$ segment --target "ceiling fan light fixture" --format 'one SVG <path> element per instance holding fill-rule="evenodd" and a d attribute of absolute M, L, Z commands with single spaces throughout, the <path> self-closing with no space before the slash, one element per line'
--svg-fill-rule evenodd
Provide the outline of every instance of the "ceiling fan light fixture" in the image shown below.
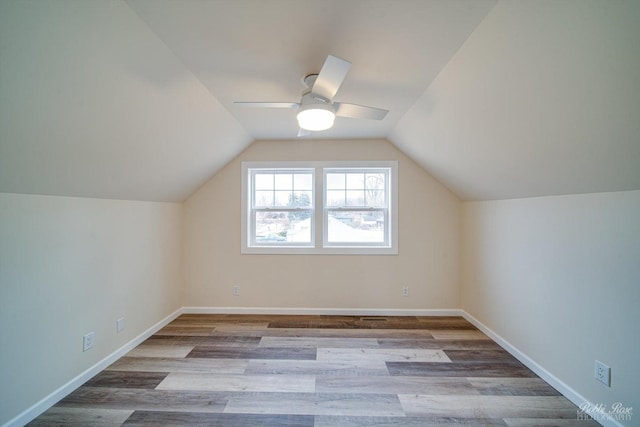
<path fill-rule="evenodd" d="M 322 131 L 330 128 L 333 126 L 335 118 L 335 112 L 331 105 L 315 104 L 310 104 L 312 105 L 303 106 L 297 115 L 298 124 L 300 128 L 310 131 Z"/>

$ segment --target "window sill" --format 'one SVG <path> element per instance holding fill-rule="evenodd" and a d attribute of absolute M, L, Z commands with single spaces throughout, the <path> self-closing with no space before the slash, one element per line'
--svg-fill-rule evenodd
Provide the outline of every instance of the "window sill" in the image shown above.
<path fill-rule="evenodd" d="M 398 252 L 397 248 L 385 247 L 327 247 L 323 248 L 305 247 L 246 247 L 241 249 L 241 254 L 282 255 L 388 255 L 397 256 Z"/>

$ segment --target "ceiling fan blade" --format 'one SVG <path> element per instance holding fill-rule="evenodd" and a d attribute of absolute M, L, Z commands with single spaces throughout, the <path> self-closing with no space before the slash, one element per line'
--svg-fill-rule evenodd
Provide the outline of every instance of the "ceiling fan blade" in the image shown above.
<path fill-rule="evenodd" d="M 291 102 L 234 102 L 234 104 L 241 106 L 249 107 L 264 108 L 287 108 L 296 109 L 301 105 L 299 103 Z"/>
<path fill-rule="evenodd" d="M 339 58 L 329 54 L 322 68 L 311 89 L 312 93 L 319 95 L 329 100 L 332 100 L 337 92 L 340 86 L 344 80 L 351 66 L 350 62 Z"/>
<path fill-rule="evenodd" d="M 333 104 L 336 111 L 336 116 L 363 119 L 382 120 L 388 112 L 388 110 L 348 103 L 339 103 L 337 102 Z"/>
<path fill-rule="evenodd" d="M 299 128 L 299 130 L 297 136 L 298 137 L 302 137 L 306 136 L 311 135 L 311 131 L 309 131 L 305 129 Z"/>

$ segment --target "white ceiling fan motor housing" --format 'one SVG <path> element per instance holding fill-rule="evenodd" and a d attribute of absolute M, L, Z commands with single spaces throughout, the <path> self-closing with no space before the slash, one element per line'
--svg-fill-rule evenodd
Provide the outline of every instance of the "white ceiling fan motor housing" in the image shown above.
<path fill-rule="evenodd" d="M 297 118 L 300 128 L 311 131 L 320 131 L 328 129 L 332 127 L 335 119 L 335 109 L 330 101 L 320 96 L 313 94 L 310 90 L 302 95 L 302 97 Z"/>

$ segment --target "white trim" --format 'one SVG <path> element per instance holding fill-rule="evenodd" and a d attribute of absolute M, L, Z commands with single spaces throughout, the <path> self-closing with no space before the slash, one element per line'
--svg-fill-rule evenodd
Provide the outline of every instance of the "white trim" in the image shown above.
<path fill-rule="evenodd" d="M 241 169 L 241 254 L 288 255 L 398 255 L 398 160 L 382 160 L 375 161 L 242 161 Z M 364 168 L 389 169 L 386 194 L 389 199 L 386 209 L 387 217 L 385 244 L 370 244 L 364 243 L 349 244 L 345 243 L 329 245 L 326 241 L 327 225 L 325 219 L 324 197 L 325 193 L 324 176 L 323 170 L 328 169 L 360 169 Z M 251 180 L 250 174 L 253 169 L 314 169 L 313 178 L 314 197 L 313 210 L 311 217 L 314 225 L 311 238 L 312 242 L 308 244 L 302 243 L 298 246 L 294 243 L 284 244 L 275 246 L 263 245 L 258 245 L 253 240 L 251 227 L 253 223 L 252 192 L 250 192 Z"/>
<path fill-rule="evenodd" d="M 462 316 L 462 310 L 458 309 L 399 309 L 383 308 L 373 309 L 351 308 L 289 308 L 251 307 L 195 307 L 183 307 L 183 313 L 188 314 L 247 314 L 265 315 L 269 314 L 274 315 L 323 315 L 366 316 Z"/>
<path fill-rule="evenodd" d="M 588 409 L 597 407 L 568 385 L 552 374 L 505 339 L 492 330 L 466 311 L 461 310 L 462 316 L 484 333 L 504 349 L 516 358 L 578 407 L 586 403 Z M 620 422 L 610 418 L 603 418 L 603 414 L 592 410 L 586 412 L 594 417 L 595 420 L 607 427 L 625 427 Z"/>
<path fill-rule="evenodd" d="M 31 421 L 97 374 L 103 370 L 154 334 L 183 313 L 183 308 L 180 308 L 152 326 L 104 358 L 57 389 L 16 416 L 3 425 L 3 427 L 16 427 L 23 426 Z"/>

